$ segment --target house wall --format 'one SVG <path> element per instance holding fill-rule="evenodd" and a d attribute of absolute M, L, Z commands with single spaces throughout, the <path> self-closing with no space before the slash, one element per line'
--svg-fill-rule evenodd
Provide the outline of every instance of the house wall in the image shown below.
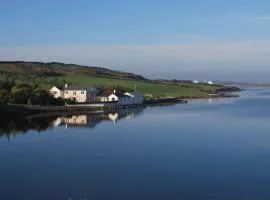
<path fill-rule="evenodd" d="M 85 90 L 65 90 L 64 93 L 64 99 L 68 99 L 75 100 L 77 102 L 86 102 L 87 100 L 87 91 Z"/>
<path fill-rule="evenodd" d="M 144 97 L 140 95 L 133 95 L 129 93 L 128 93 L 124 96 L 117 97 L 115 94 L 111 94 L 110 96 L 106 97 L 102 97 L 101 100 L 103 102 L 110 102 L 117 101 L 117 105 L 128 105 L 143 104 L 144 100 Z"/>
<path fill-rule="evenodd" d="M 119 101 L 119 97 L 114 94 L 112 94 L 107 97 L 101 97 L 101 101 L 104 102 L 110 102 Z"/>
<path fill-rule="evenodd" d="M 69 99 L 74 100 L 81 103 L 86 102 L 90 99 L 93 98 L 95 98 L 99 92 L 99 91 L 97 88 L 93 87 L 91 87 L 87 90 L 66 90 L 62 91 L 57 88 L 55 86 L 50 89 L 50 94 L 52 94 L 54 98 L 58 98 L 61 97 L 65 99 Z"/>
<path fill-rule="evenodd" d="M 63 92 L 56 87 L 55 86 L 51 88 L 49 92 L 50 92 L 51 96 L 52 94 L 54 98 L 57 98 L 62 97 L 63 93 Z"/>

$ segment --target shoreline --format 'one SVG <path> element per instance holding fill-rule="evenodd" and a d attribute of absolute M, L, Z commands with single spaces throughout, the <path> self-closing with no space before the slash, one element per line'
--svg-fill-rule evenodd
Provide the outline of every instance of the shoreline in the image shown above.
<path fill-rule="evenodd" d="M 235 98 L 240 97 L 235 95 L 220 96 L 216 95 L 218 96 L 198 97 L 192 97 L 170 98 L 165 98 L 153 99 L 145 100 L 144 104 L 139 105 L 119 106 L 116 105 L 109 108 L 96 107 L 84 106 L 42 106 L 38 105 L 16 104 L 6 104 L 5 107 L 5 112 L 3 116 L 6 114 L 21 117 L 29 115 L 33 115 L 42 113 L 47 114 L 66 114 L 73 113 L 74 115 L 74 112 L 79 113 L 86 112 L 90 114 L 92 113 L 96 113 L 100 111 L 103 112 L 114 111 L 124 109 L 129 109 L 143 107 L 166 106 L 174 105 L 179 104 L 187 104 L 188 100 L 199 99 L 207 99 L 230 98 Z"/>

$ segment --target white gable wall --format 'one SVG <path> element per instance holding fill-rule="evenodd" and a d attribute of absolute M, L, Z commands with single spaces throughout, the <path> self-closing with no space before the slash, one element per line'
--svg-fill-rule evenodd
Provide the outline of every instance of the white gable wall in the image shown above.
<path fill-rule="evenodd" d="M 65 90 L 64 93 L 64 99 L 70 99 L 75 101 L 78 102 L 82 103 L 87 101 L 87 91 L 85 90 Z"/>
<path fill-rule="evenodd" d="M 51 95 L 55 98 L 57 98 L 62 97 L 63 93 L 61 90 L 54 86 L 49 90 L 51 91 L 49 91 Z"/>

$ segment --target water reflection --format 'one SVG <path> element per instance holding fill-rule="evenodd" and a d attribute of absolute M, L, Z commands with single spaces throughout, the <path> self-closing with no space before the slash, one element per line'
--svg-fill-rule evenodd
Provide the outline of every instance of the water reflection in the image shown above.
<path fill-rule="evenodd" d="M 0 121 L 0 137 L 5 136 L 9 137 L 10 135 L 23 134 L 27 133 L 30 130 L 34 130 L 38 132 L 44 131 L 50 128 L 61 126 L 65 126 L 66 128 L 75 127 L 80 127 L 95 128 L 99 124 L 104 121 L 110 121 L 115 124 L 119 121 L 123 119 L 132 119 L 138 116 L 142 113 L 145 108 L 135 108 L 131 109 L 126 109 L 114 111 L 115 112 L 109 111 L 102 111 L 94 113 L 88 114 L 76 114 L 60 116 L 41 116 L 43 117 L 28 116 L 24 118 L 18 118 L 14 116 L 11 118 L 4 119 Z"/>
<path fill-rule="evenodd" d="M 100 123 L 104 121 L 110 121 L 114 123 L 115 125 L 119 120 L 126 119 L 132 119 L 139 115 L 143 112 L 144 108 L 137 108 L 133 109 L 127 109 L 119 110 L 116 112 L 109 112 L 92 114 L 88 115 L 84 114 L 64 116 L 57 117 L 52 123 L 54 127 L 65 125 L 66 128 L 73 127 L 83 127 L 94 128 Z"/>

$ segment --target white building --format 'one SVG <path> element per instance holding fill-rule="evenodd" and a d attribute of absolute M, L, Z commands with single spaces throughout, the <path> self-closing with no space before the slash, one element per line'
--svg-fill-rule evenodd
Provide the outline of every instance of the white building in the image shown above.
<path fill-rule="evenodd" d="M 103 93 L 101 99 L 102 102 L 114 102 L 118 104 L 116 105 L 134 105 L 143 104 L 144 100 L 144 96 L 136 92 L 132 92 L 120 93 L 114 90 L 112 93 Z"/>
<path fill-rule="evenodd" d="M 94 98 L 96 97 L 99 92 L 99 91 L 96 87 L 87 85 L 65 85 L 65 86 L 62 90 L 54 86 L 50 89 L 50 93 L 55 97 L 53 98 L 58 98 L 60 97 L 64 99 L 68 99 L 72 100 L 76 102 L 81 102 L 81 103 L 89 101 L 89 99 Z"/>
<path fill-rule="evenodd" d="M 59 97 L 63 98 L 63 91 L 58 88 L 54 86 L 50 89 L 50 94 L 53 95 L 54 98 L 59 98 Z"/>
<path fill-rule="evenodd" d="M 208 81 L 207 84 L 212 85 L 213 85 L 213 82 L 212 81 Z"/>
<path fill-rule="evenodd" d="M 198 84 L 200 82 L 198 80 L 194 80 L 193 82 L 194 84 Z"/>
<path fill-rule="evenodd" d="M 118 102 L 120 94 L 117 94 L 115 89 L 113 92 L 109 91 L 106 91 L 101 94 L 103 96 L 99 99 L 103 102 Z"/>

